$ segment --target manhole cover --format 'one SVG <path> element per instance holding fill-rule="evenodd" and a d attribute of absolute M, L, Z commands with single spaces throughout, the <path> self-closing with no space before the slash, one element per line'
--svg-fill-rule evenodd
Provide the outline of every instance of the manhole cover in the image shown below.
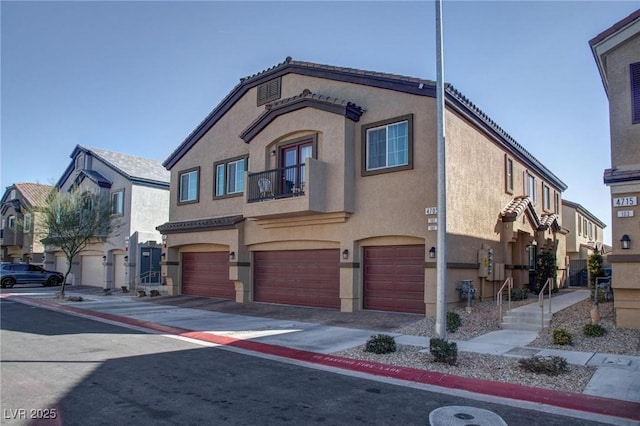
<path fill-rule="evenodd" d="M 429 415 L 429 421 L 431 426 L 507 426 L 507 424 L 500 416 L 493 412 L 487 410 L 474 407 L 464 406 L 447 406 L 433 410 Z"/>
<path fill-rule="evenodd" d="M 605 357 L 603 361 L 601 362 L 604 364 L 610 364 L 622 366 L 627 366 L 631 365 L 631 360 L 626 359 L 622 358 L 610 357 Z"/>

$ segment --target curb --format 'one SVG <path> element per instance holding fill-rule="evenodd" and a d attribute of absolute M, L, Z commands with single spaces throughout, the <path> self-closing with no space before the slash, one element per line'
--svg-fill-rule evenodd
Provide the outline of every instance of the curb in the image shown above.
<path fill-rule="evenodd" d="M 371 361 L 361 361 L 343 357 L 328 355 L 270 344 L 240 339 L 160 324 L 117 315 L 63 305 L 53 302 L 12 295 L 2 296 L 16 302 L 65 313 L 71 313 L 141 328 L 153 332 L 178 336 L 304 362 L 384 377 L 466 391 L 486 395 L 548 405 L 560 408 L 622 418 L 640 422 L 640 403 L 612 399 L 570 392 L 565 392 L 501 382 L 469 378 L 407 367 L 393 366 Z"/>

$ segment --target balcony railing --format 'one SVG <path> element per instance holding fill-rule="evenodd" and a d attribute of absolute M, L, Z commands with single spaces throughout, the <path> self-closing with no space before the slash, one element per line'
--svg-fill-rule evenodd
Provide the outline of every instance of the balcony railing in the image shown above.
<path fill-rule="evenodd" d="M 247 198 L 247 202 L 250 203 L 268 200 L 300 196 L 305 194 L 305 165 L 301 164 L 283 168 L 275 169 L 262 172 L 248 174 Z"/>

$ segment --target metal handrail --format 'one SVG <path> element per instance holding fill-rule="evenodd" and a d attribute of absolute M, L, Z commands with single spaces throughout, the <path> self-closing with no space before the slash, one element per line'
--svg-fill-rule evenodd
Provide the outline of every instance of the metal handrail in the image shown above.
<path fill-rule="evenodd" d="M 154 278 L 160 274 L 160 271 L 157 271 L 151 270 L 144 273 L 137 277 L 137 284 L 151 284 L 151 280 L 152 276 Z M 149 280 L 145 282 L 144 281 L 144 280 Z"/>
<path fill-rule="evenodd" d="M 509 311 L 511 308 L 511 290 L 513 287 L 513 277 L 508 277 L 503 284 L 497 294 L 497 304 L 499 308 L 499 320 L 503 319 L 502 318 L 502 294 L 506 286 L 508 290 L 508 305 Z"/>
<path fill-rule="evenodd" d="M 551 315 L 551 298 L 553 283 L 553 279 L 549 277 L 546 281 L 539 294 L 539 304 L 541 308 L 541 328 L 544 328 L 544 307 L 543 303 L 544 295 L 544 291 L 548 286 L 549 292 L 549 312 Z"/>

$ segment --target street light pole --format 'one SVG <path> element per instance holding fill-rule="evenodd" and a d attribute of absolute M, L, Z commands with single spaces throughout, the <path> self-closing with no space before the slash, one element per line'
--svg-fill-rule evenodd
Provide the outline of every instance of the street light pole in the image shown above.
<path fill-rule="evenodd" d="M 437 246 L 436 269 L 436 334 L 439 338 L 446 339 L 446 255 L 447 251 L 446 242 L 446 179 L 445 134 L 445 107 L 443 41 L 442 14 L 442 0 L 436 0 L 436 41 L 437 63 L 436 99 L 437 109 Z"/>

